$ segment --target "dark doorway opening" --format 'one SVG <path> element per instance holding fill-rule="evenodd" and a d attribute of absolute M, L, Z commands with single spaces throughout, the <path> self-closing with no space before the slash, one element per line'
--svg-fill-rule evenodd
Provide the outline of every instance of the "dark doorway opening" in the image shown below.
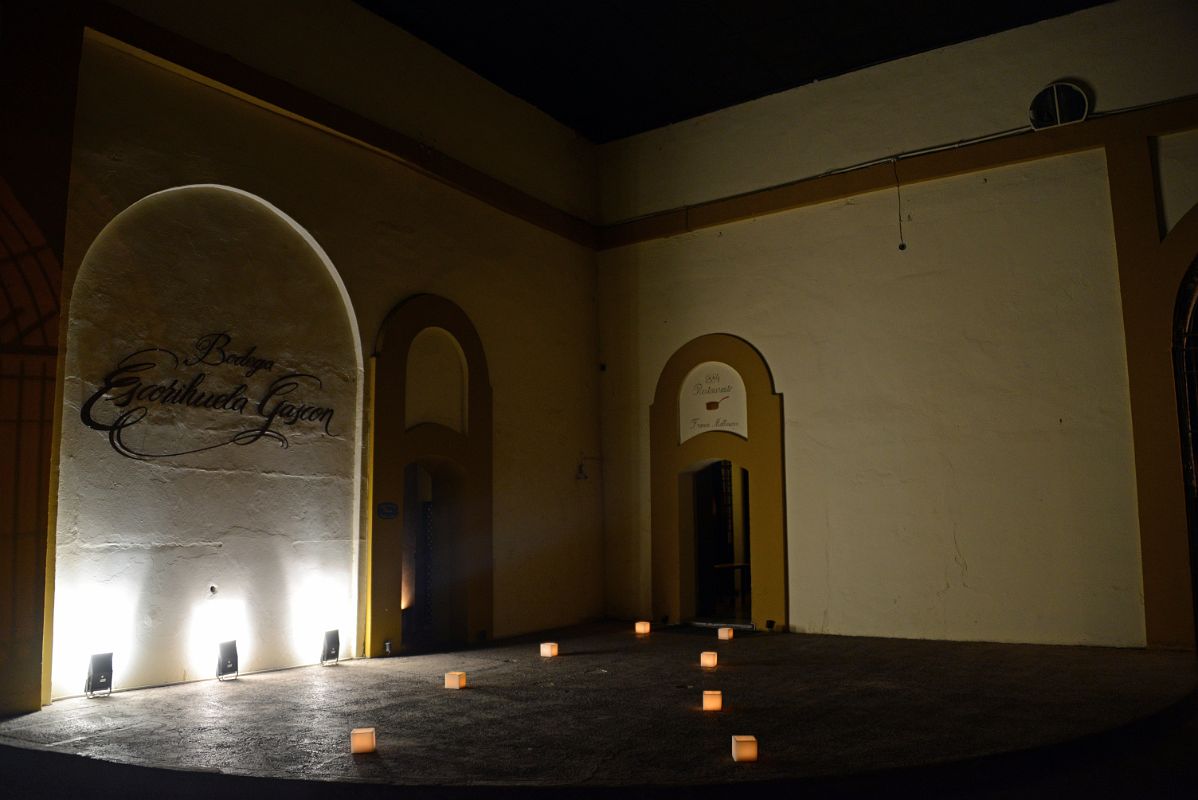
<path fill-rule="evenodd" d="M 693 504 L 695 544 L 695 621 L 747 623 L 751 620 L 750 534 L 748 492 L 749 488 L 748 471 L 735 465 L 730 460 L 721 460 L 693 473 Z"/>
<path fill-rule="evenodd" d="M 405 468 L 404 538 L 402 604 L 402 643 L 405 651 L 426 651 L 461 646 L 467 643 L 467 595 L 462 566 L 463 479 L 460 473 L 447 464 L 415 463 Z"/>
<path fill-rule="evenodd" d="M 1195 326 L 1198 303 L 1198 259 L 1189 268 L 1180 290 L 1175 308 L 1173 351 L 1185 490 L 1191 581 L 1191 595 L 1194 608 L 1195 638 L 1198 639 L 1198 466 L 1196 456 L 1198 452 L 1198 331 Z"/>

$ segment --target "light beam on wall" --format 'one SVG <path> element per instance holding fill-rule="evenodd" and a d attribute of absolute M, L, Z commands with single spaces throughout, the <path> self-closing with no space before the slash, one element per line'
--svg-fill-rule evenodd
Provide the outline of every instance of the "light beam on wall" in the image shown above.
<path fill-rule="evenodd" d="M 185 679 L 210 678 L 213 674 L 214 657 L 221 642 L 236 640 L 238 644 L 239 663 L 247 663 L 253 647 L 252 633 L 249 629 L 248 618 L 245 601 L 239 598 L 222 598 L 212 595 L 193 605 L 187 641 L 187 659 L 188 667 Z"/>
<path fill-rule="evenodd" d="M 82 692 L 92 654 L 111 653 L 123 663 L 130 663 L 136 658 L 134 593 L 124 586 L 95 583 L 74 583 L 68 580 L 56 587 L 52 679 L 55 686 L 77 693 Z"/>
<path fill-rule="evenodd" d="M 88 248 L 77 273 L 65 352 L 58 523 L 54 536 L 54 587 L 59 594 L 52 659 L 55 697 L 81 693 L 91 653 L 112 652 L 122 688 L 212 678 L 216 645 L 235 639 L 247 671 L 314 663 L 318 638 L 309 634 L 292 643 L 292 583 L 315 567 L 339 579 L 333 602 L 347 609 L 327 624 L 316 620 L 314 630 L 341 629 L 347 651 L 355 646 L 357 575 L 363 357 L 356 317 L 340 275 L 311 235 L 269 202 L 229 186 L 195 185 L 168 189 L 142 198 L 110 219 Z M 180 373 L 229 398 L 233 385 L 248 384 L 242 396 L 267 405 L 213 407 L 178 403 L 130 431 L 125 442 L 150 457 L 133 460 L 90 425 L 81 408 L 126 355 L 147 347 L 165 359 L 152 387 L 148 369 L 137 372 L 148 394 L 161 399 L 176 356 Z M 338 416 L 319 447 L 307 447 L 317 434 L 274 414 L 283 393 L 272 388 L 284 374 L 315 375 L 286 399 L 292 402 L 303 392 L 328 393 Z M 284 273 L 303 295 L 295 302 L 266 303 L 266 295 L 228 304 L 220 287 L 249 268 L 254 280 L 268 283 Z M 295 448 L 288 452 L 261 446 L 193 450 L 239 429 L 258 430 L 254 416 L 285 426 Z M 293 314 L 320 315 L 320 332 L 306 338 L 277 334 L 277 321 Z M 128 601 L 90 599 L 82 587 L 107 583 L 128 592 Z M 172 263 L 188 264 L 160 285 L 153 282 L 160 260 Z M 250 358 L 279 359 L 278 367 L 249 369 L 224 357 Z M 171 286 L 193 305 L 183 312 L 156 288 Z M 220 354 L 203 350 L 199 340 L 207 336 L 231 338 Z M 316 475 L 334 476 L 305 497 L 297 487 Z M 103 286 L 138 284 L 138 293 L 117 299 Z M 230 584 L 216 599 L 204 596 L 213 575 Z M 114 397 L 102 391 L 96 403 L 112 405 Z M 98 325 L 105 337 L 80 335 Z M 319 531 L 304 530 L 307 520 L 319 520 Z M 115 624 L 128 635 L 108 635 Z"/>
<path fill-rule="evenodd" d="M 349 589 L 343 576 L 338 577 L 324 572 L 310 572 L 301 579 L 293 583 L 290 589 L 288 637 L 293 663 L 317 663 L 311 656 L 316 655 L 315 645 L 323 640 L 326 631 L 338 629 L 348 632 L 354 630 L 353 617 L 349 614 L 350 604 Z M 351 653 L 354 642 L 347 641 Z"/>

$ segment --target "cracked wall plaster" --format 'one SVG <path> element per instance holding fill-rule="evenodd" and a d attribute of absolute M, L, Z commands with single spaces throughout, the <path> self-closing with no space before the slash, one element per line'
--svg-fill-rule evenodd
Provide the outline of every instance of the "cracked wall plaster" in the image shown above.
<path fill-rule="evenodd" d="M 237 638 L 243 672 L 314 662 L 323 628 L 339 627 L 346 656 L 355 640 L 354 581 L 357 401 L 360 365 L 342 297 L 320 254 L 275 210 L 245 193 L 214 186 L 192 186 L 151 195 L 117 215 L 90 247 L 74 285 L 64 378 L 54 646 L 53 695 L 79 693 L 89 653 L 113 651 L 116 688 L 214 677 L 217 641 Z M 202 405 L 194 402 L 205 393 L 234 398 Z M 333 410 L 331 416 L 314 410 L 296 417 L 294 409 L 304 406 Z"/>

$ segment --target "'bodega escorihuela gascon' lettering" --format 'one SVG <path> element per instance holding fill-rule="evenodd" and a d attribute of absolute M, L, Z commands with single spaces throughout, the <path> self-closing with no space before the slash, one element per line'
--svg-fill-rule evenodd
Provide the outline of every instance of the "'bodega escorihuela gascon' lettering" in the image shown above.
<path fill-rule="evenodd" d="M 247 445 L 266 438 L 286 448 L 290 443 L 284 431 L 298 425 L 312 425 L 328 436 L 336 436 L 332 429 L 334 409 L 309 399 L 324 388 L 321 379 L 312 373 L 289 371 L 275 376 L 256 389 L 246 382 L 259 373 L 274 373 L 277 361 L 256 354 L 256 345 L 240 352 L 230 349 L 233 337 L 225 332 L 201 335 L 194 344 L 194 351 L 181 359 L 175 352 L 164 348 L 144 348 L 122 357 L 81 407 L 81 419 L 88 427 L 108 433 L 110 444 L 119 454 L 136 459 L 164 458 L 209 450 L 230 444 Z M 124 432 L 149 418 L 153 412 L 169 408 L 194 409 L 242 418 L 250 425 L 231 434 L 222 433 L 220 439 L 166 452 L 144 452 L 131 446 Z M 221 374 L 194 368 L 218 368 L 232 366 L 238 382 L 220 384 Z M 195 424 L 193 430 L 208 431 L 210 426 Z"/>

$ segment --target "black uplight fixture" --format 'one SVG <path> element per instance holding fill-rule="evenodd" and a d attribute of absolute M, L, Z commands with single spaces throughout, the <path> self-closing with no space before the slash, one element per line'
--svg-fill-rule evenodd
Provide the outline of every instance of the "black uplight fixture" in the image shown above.
<path fill-rule="evenodd" d="M 84 690 L 86 696 L 90 698 L 111 693 L 112 689 L 112 653 L 104 653 L 100 654 L 93 654 L 90 658 L 89 668 Z"/>
<path fill-rule="evenodd" d="M 238 678 L 238 658 L 236 640 L 225 641 L 219 644 L 219 654 L 217 670 L 217 680 L 234 679 Z"/>
<path fill-rule="evenodd" d="M 339 640 L 339 630 L 335 629 L 324 632 L 324 642 L 320 661 L 321 665 L 336 664 L 338 660 L 340 647 Z"/>

